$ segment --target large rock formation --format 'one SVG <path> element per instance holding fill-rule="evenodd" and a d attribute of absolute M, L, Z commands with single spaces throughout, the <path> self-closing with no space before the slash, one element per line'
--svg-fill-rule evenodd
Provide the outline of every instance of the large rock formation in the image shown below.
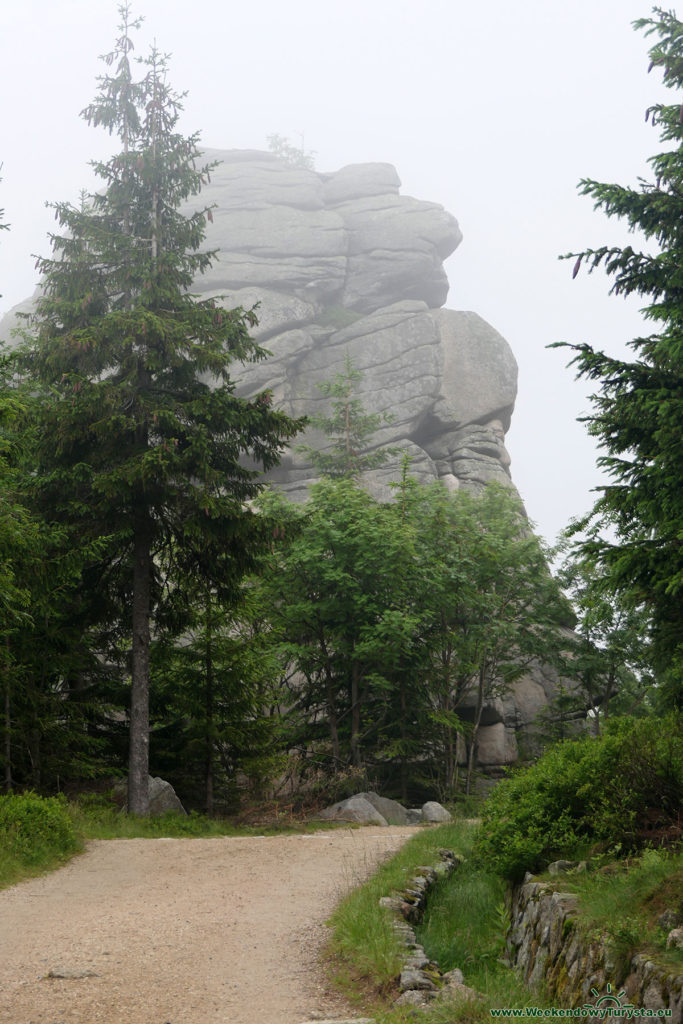
<path fill-rule="evenodd" d="M 452 491 L 462 484 L 475 488 L 493 480 L 509 485 L 509 458 L 503 443 L 516 397 L 517 366 L 506 340 L 475 313 L 442 309 L 449 289 L 442 262 L 462 241 L 457 221 L 439 205 L 400 195 L 396 169 L 384 163 L 351 165 L 331 174 L 288 166 L 268 152 L 206 150 L 206 159 L 221 161 L 201 195 L 202 204 L 216 204 L 205 243 L 220 254 L 212 268 L 195 283 L 202 296 L 224 295 L 226 306 L 258 307 L 259 325 L 252 334 L 272 355 L 265 361 L 241 368 L 238 391 L 245 396 L 269 387 L 276 403 L 294 416 L 321 410 L 325 401 L 316 385 L 342 371 L 347 354 L 364 376 L 358 392 L 367 408 L 394 417 L 375 435 L 374 444 L 397 446 L 411 455 L 413 473 L 424 481 L 440 477 Z M 271 477 L 291 497 L 302 500 L 314 474 L 303 458 L 291 452 Z M 376 497 L 389 498 L 389 482 L 397 478 L 399 455 L 366 481 Z M 17 311 L 31 308 L 25 301 L 0 323 L 0 339 L 8 339 Z M 321 447 L 325 440 L 311 431 L 304 441 Z"/>
<path fill-rule="evenodd" d="M 440 478 L 452 492 L 462 486 L 476 490 L 492 480 L 512 487 L 504 440 L 516 398 L 517 364 L 505 339 L 475 313 L 442 309 L 449 288 L 442 262 L 462 241 L 457 221 L 439 205 L 399 195 L 400 181 L 392 165 L 381 163 L 351 165 L 329 174 L 285 165 L 269 152 L 206 150 L 205 159 L 221 161 L 200 197 L 202 205 L 215 204 L 205 244 L 219 254 L 211 270 L 196 281 L 196 291 L 205 297 L 223 295 L 227 306 L 258 307 L 259 325 L 252 334 L 271 354 L 266 360 L 237 368 L 238 392 L 247 396 L 269 387 L 278 406 L 295 416 L 323 411 L 325 401 L 316 385 L 343 370 L 347 354 L 364 376 L 358 392 L 368 411 L 392 414 L 393 420 L 378 431 L 373 443 L 399 447 L 412 455 L 411 471 L 424 482 Z M 541 667 L 518 683 L 513 693 L 487 707 L 479 739 L 479 762 L 491 767 L 507 764 L 518 758 L 517 734 L 529 732 L 537 715 L 557 691 L 558 679 Z M 291 497 L 302 501 L 316 473 L 303 457 L 291 452 L 270 478 Z M 398 478 L 400 455 L 368 477 L 365 484 L 381 500 L 392 496 L 388 484 Z M 303 440 L 320 448 L 326 440 L 311 430 Z M 7 335 L 14 319 L 10 313 L 0 326 L 0 336 Z"/>
<path fill-rule="evenodd" d="M 400 447 L 410 453 L 412 472 L 425 482 L 440 477 L 451 491 L 463 486 L 476 490 L 492 480 L 512 487 L 504 440 L 516 398 L 517 364 L 505 339 L 475 313 L 443 309 L 449 287 L 442 261 L 461 243 L 457 221 L 439 205 L 399 195 L 400 181 L 392 165 L 375 163 L 347 166 L 332 174 L 284 165 L 269 153 L 249 151 L 206 151 L 206 159 L 221 160 L 201 198 L 216 205 L 206 241 L 221 254 L 213 269 L 196 283 L 202 295 L 225 295 L 228 306 L 258 307 L 259 325 L 253 335 L 272 355 L 265 361 L 243 367 L 238 388 L 245 396 L 270 387 L 278 405 L 294 416 L 322 411 L 325 401 L 316 385 L 342 371 L 347 354 L 364 375 L 358 391 L 368 411 L 392 414 L 393 421 L 378 431 L 374 443 Z M 517 683 L 513 691 L 487 706 L 479 733 L 478 761 L 488 772 L 516 761 L 522 748 L 532 752 L 537 717 L 558 692 L 559 680 L 554 670 L 539 665 Z M 304 499 L 315 473 L 302 456 L 290 452 L 271 478 L 294 499 Z M 365 483 L 378 498 L 390 498 L 389 482 L 398 479 L 399 456 L 367 477 Z M 310 430 L 306 442 L 322 447 L 325 438 Z M 463 716 L 473 715 L 474 708 L 464 707 Z"/>
<path fill-rule="evenodd" d="M 347 354 L 364 376 L 358 392 L 367 408 L 394 418 L 378 432 L 373 442 L 401 447 L 411 454 L 413 472 L 423 480 L 442 478 L 449 488 L 482 485 L 493 479 L 509 485 L 509 459 L 503 443 L 516 397 L 516 362 L 506 341 L 475 313 L 442 309 L 449 288 L 442 262 L 462 240 L 456 220 L 439 205 L 400 195 L 397 171 L 388 164 L 351 165 L 329 175 L 285 165 L 269 153 L 248 151 L 207 151 L 206 158 L 221 160 L 201 198 L 216 205 L 206 241 L 221 257 L 196 284 L 202 295 L 225 294 L 227 305 L 248 308 L 259 302 L 256 339 L 273 354 L 266 361 L 243 367 L 238 390 L 247 395 L 269 387 L 277 404 L 295 416 L 320 411 L 325 401 L 316 385 L 342 370 Z M 314 474 L 303 458 L 290 453 L 272 477 L 291 497 L 302 499 Z M 399 457 L 372 475 L 367 484 L 378 497 L 389 497 L 388 483 L 397 477 Z M 324 439 L 310 431 L 306 441 L 322 446 Z"/>

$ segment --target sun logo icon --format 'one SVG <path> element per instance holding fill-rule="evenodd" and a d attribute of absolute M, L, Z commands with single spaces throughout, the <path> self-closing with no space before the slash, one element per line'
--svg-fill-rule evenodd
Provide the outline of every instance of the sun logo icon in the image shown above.
<path fill-rule="evenodd" d="M 597 1012 L 599 1014 L 612 1016 L 610 1011 L 634 1008 L 632 1004 L 622 1003 L 621 999 L 626 993 L 624 989 L 616 994 L 613 993 L 611 984 L 607 983 L 606 993 L 602 996 L 596 988 L 591 988 L 591 994 L 597 998 L 595 1004 L 587 1003 L 583 1004 L 583 1008 Z"/>

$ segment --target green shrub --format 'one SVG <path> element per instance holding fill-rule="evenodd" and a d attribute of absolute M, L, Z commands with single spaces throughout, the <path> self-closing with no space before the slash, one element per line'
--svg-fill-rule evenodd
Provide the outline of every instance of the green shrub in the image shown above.
<path fill-rule="evenodd" d="M 55 858 L 64 857 L 75 851 L 79 845 L 65 801 L 60 798 L 44 798 L 30 792 L 20 795 L 0 796 L 0 850 L 8 857 L 25 866 L 33 867 Z"/>
<path fill-rule="evenodd" d="M 550 861 L 597 842 L 629 852 L 652 837 L 645 829 L 654 809 L 662 822 L 675 819 L 683 797 L 683 739 L 678 718 L 671 716 L 667 719 L 618 719 L 609 723 L 603 735 L 562 742 L 551 748 L 536 764 L 515 774 L 496 787 L 485 807 L 476 850 L 489 866 L 511 881 L 519 881 L 526 871 L 538 871 Z"/>

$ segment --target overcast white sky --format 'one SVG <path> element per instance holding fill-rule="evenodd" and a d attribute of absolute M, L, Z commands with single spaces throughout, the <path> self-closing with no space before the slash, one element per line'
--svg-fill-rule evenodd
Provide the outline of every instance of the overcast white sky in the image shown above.
<path fill-rule="evenodd" d="M 590 489 L 599 483 L 594 447 L 576 417 L 589 410 L 585 384 L 575 383 L 564 352 L 544 348 L 552 341 L 590 342 L 617 355 L 642 328 L 637 303 L 608 297 L 609 281 L 598 274 L 571 281 L 571 264 L 557 261 L 558 254 L 627 239 L 626 233 L 576 195 L 580 177 L 631 184 L 648 173 L 646 159 L 660 148 L 657 133 L 643 121 L 646 106 L 667 95 L 655 73 L 647 76 L 647 41 L 630 23 L 652 11 L 643 0 L 383 0 L 137 0 L 134 10 L 145 17 L 138 53 L 155 37 L 159 48 L 172 54 L 171 79 L 177 90 L 187 90 L 184 130 L 199 130 L 207 147 L 267 148 L 266 135 L 280 133 L 316 152 L 317 170 L 334 170 L 351 162 L 386 161 L 396 165 L 406 194 L 443 204 L 460 222 L 465 240 L 447 264 L 451 287 L 447 306 L 477 311 L 507 338 L 520 364 L 519 398 L 508 440 L 514 480 L 538 529 L 548 540 L 592 503 Z M 4 0 L 0 8 L 1 203 L 12 230 L 0 235 L 0 314 L 31 293 L 37 281 L 31 253 L 48 254 L 52 215 L 43 204 L 49 200 L 75 200 L 81 188 L 93 185 L 87 161 L 110 151 L 108 135 L 88 127 L 77 115 L 95 94 L 95 77 L 104 69 L 97 57 L 112 48 L 118 16 L 115 3 L 105 0 Z"/>

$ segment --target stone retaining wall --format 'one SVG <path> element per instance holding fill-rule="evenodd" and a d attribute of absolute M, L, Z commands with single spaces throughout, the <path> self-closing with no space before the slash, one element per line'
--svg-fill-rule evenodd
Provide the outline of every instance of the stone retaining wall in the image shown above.
<path fill-rule="evenodd" d="M 425 1006 L 434 999 L 466 1000 L 479 998 L 479 994 L 465 985 L 461 971 L 457 969 L 446 973 L 441 972 L 437 963 L 428 959 L 423 948 L 417 941 L 414 926 L 421 922 L 430 891 L 436 883 L 456 870 L 463 859 L 451 851 L 444 849 L 440 851 L 441 860 L 435 867 L 419 866 L 405 888 L 393 896 L 380 898 L 380 905 L 392 911 L 394 916 L 393 926 L 400 936 L 406 951 L 406 958 L 401 969 L 399 981 L 400 994 L 394 1005 L 416 1007 Z"/>
<path fill-rule="evenodd" d="M 641 954 L 635 955 L 627 965 L 616 963 L 604 938 L 591 940 L 580 932 L 575 916 L 579 902 L 574 894 L 556 891 L 551 885 L 534 881 L 528 874 L 524 883 L 512 889 L 509 897 L 510 927 L 507 938 L 508 955 L 512 965 L 517 968 L 530 988 L 534 989 L 543 983 L 558 1007 L 580 1007 L 586 1004 L 595 1005 L 597 998 L 608 992 L 608 985 L 614 995 L 626 991 L 619 1002 L 653 1010 L 671 1010 L 670 1022 L 681 1024 L 683 1012 L 683 976 Z"/>

